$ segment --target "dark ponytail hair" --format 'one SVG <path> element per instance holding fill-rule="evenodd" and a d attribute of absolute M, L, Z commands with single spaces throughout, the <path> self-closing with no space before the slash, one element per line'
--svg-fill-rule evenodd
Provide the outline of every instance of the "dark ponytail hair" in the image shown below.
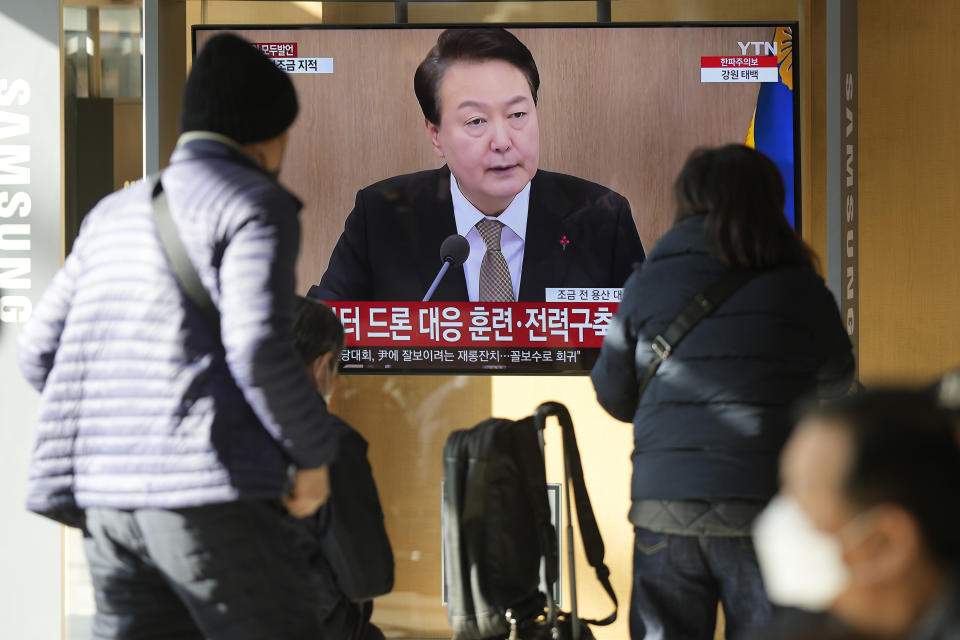
<path fill-rule="evenodd" d="M 784 214 L 785 192 L 782 179 L 775 164 L 765 154 L 741 144 L 731 144 L 722 147 L 698 149 L 690 155 L 675 183 L 675 194 L 677 206 L 676 223 L 697 215 L 706 214 L 704 230 L 714 257 L 730 266 L 760 269 L 788 265 L 816 266 L 816 256 L 789 225 Z"/>

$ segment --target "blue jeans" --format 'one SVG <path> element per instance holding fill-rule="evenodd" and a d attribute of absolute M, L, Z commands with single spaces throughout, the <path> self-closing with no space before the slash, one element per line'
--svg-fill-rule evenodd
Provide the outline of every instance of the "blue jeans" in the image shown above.
<path fill-rule="evenodd" d="M 712 640 L 714 636 L 718 602 L 723 605 L 726 623 L 726 639 L 743 638 L 751 628 L 766 623 L 771 617 L 771 607 L 763 586 L 755 553 L 750 536 L 725 537 L 663 534 L 635 526 L 633 585 L 630 614 L 630 634 L 632 640 Z"/>

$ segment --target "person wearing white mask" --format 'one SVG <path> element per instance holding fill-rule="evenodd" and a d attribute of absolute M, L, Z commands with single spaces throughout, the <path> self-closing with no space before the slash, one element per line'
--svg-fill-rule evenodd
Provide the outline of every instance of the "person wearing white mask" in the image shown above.
<path fill-rule="evenodd" d="M 823 613 L 820 617 L 807 619 L 833 635 L 842 634 L 843 629 L 863 637 L 914 640 L 946 640 L 960 637 L 960 453 L 950 418 L 927 392 L 885 389 L 863 393 L 811 411 L 801 421 L 785 448 L 781 463 L 782 489 L 758 519 L 753 534 L 763 579 L 772 603 Z M 795 626 L 787 636 L 770 634 L 765 637 L 807 637 Z"/>

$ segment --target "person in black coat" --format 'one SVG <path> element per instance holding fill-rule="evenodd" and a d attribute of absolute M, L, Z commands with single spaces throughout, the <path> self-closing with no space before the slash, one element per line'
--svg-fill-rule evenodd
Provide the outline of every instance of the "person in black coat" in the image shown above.
<path fill-rule="evenodd" d="M 627 199 L 605 187 L 573 176 L 539 170 L 538 71 L 529 49 L 513 35 L 502 28 L 446 29 L 416 71 L 414 83 L 431 145 L 447 165 L 440 169 L 393 177 L 360 190 L 321 281 L 307 295 L 322 300 L 421 300 L 442 264 L 439 249 L 446 236 L 460 233 L 470 244 L 470 254 L 463 266 L 452 267 L 433 296 L 434 301 L 544 301 L 546 287 L 620 288 L 644 253 Z"/>
<path fill-rule="evenodd" d="M 338 439 L 338 456 L 330 466 L 331 498 L 312 516 L 298 521 L 304 534 L 301 543 L 308 558 L 314 585 L 317 591 L 318 609 L 324 640 L 383 640 L 383 634 L 370 620 L 374 598 L 391 591 L 394 579 L 394 559 L 375 482 L 367 455 L 368 444 L 362 436 L 345 422 L 332 415 Z M 294 341 L 309 374 L 327 404 L 332 393 L 340 354 L 344 344 L 344 330 L 335 313 L 324 304 L 299 297 L 294 327 Z"/>
<path fill-rule="evenodd" d="M 635 528 L 634 575 L 630 618 L 631 638 L 713 638 L 718 600 L 724 607 L 728 637 L 739 638 L 746 628 L 764 622 L 771 614 L 749 535 L 752 521 L 777 490 L 777 459 L 792 427 L 791 410 L 796 401 L 815 392 L 823 398 L 844 395 L 854 374 L 852 348 L 833 298 L 814 269 L 814 257 L 783 216 L 784 187 L 776 166 L 762 154 L 741 144 L 694 151 L 676 181 L 677 223 L 655 246 L 644 265 L 628 279 L 620 307 L 591 374 L 599 403 L 616 419 L 633 423 L 635 440 L 630 518 Z M 690 331 L 664 362 L 640 398 L 639 383 L 655 355 L 650 345 L 694 297 L 734 269 L 748 270 L 751 278 Z"/>

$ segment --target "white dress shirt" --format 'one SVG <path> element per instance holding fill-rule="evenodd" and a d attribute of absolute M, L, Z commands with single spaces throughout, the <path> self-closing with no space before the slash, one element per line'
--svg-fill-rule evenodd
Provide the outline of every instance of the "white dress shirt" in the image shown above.
<path fill-rule="evenodd" d="M 455 178 L 451 172 L 450 179 L 450 186 L 457 233 L 467 239 L 470 246 L 470 254 L 463 266 L 465 274 L 468 297 L 469 301 L 477 301 L 479 297 L 479 280 L 481 263 L 487 247 L 475 225 L 483 218 L 498 221 L 503 224 L 501 231 L 501 251 L 509 267 L 515 300 L 518 298 L 522 268 L 529 204 L 530 186 L 529 181 L 508 206 L 498 217 L 486 216 L 467 200 L 460 190 Z"/>

